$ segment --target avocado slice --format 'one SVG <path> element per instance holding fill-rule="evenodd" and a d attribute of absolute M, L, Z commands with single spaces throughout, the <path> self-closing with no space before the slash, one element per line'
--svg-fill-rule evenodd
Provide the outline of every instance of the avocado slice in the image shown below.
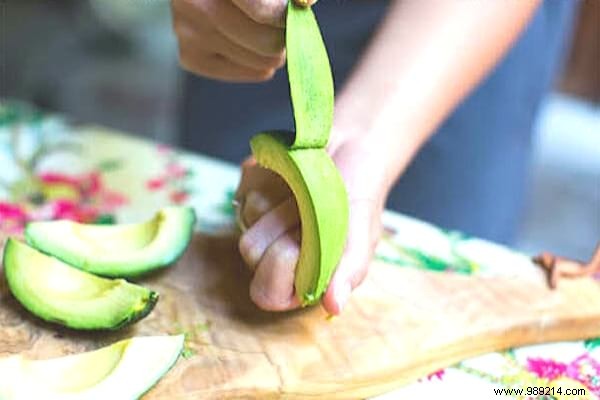
<path fill-rule="evenodd" d="M 195 214 L 193 209 L 188 207 L 168 207 L 161 210 L 149 221 L 138 224 L 106 225 L 88 225 L 65 220 L 29 223 L 25 231 L 25 236 L 28 243 L 43 252 L 52 255 L 69 264 L 82 270 L 106 277 L 114 277 L 131 278 L 171 265 L 183 254 L 191 239 L 195 222 Z"/>
<path fill-rule="evenodd" d="M 121 341 L 94 351 L 46 360 L 28 360 L 19 355 L 0 359 L 0 400 L 29 400 L 33 399 L 56 400 L 130 400 L 137 399 L 149 390 L 170 370 L 177 360 L 183 348 L 184 335 L 172 336 L 137 337 Z"/>
<path fill-rule="evenodd" d="M 293 150 L 289 149 L 289 143 L 293 137 L 293 133 L 274 132 L 257 134 L 251 141 L 252 151 L 258 163 L 280 175 L 290 187 L 297 201 L 301 222 L 302 238 L 299 259 L 295 274 L 295 288 L 297 296 L 304 306 L 317 303 L 325 291 L 343 252 L 345 244 L 349 210 L 345 186 L 333 162 L 325 150 L 320 148 Z"/>
<path fill-rule="evenodd" d="M 158 300 L 158 294 L 146 288 L 129 283 L 122 279 L 112 280 L 99 277 L 73 268 L 57 259 L 50 257 L 23 243 L 11 238 L 7 241 L 4 252 L 4 271 L 10 290 L 19 302 L 29 311 L 42 319 L 75 329 L 88 330 L 107 330 L 118 329 L 141 319 L 149 314 Z"/>

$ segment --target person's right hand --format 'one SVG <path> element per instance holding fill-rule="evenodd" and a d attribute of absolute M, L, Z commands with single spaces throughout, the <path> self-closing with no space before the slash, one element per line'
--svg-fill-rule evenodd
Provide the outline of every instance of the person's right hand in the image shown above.
<path fill-rule="evenodd" d="M 178 39 L 180 63 L 184 69 L 199 75 L 214 79 L 236 82 L 255 82 L 268 80 L 285 64 L 284 41 L 284 28 L 287 0 L 171 0 L 174 30 Z M 298 5 L 305 6 L 312 5 L 317 0 L 294 0 Z"/>
<path fill-rule="evenodd" d="M 283 179 L 270 170 L 259 167 L 252 157 L 242 164 L 242 177 L 236 193 L 238 221 L 243 231 L 239 241 L 239 249 L 242 257 L 253 274 L 249 292 L 251 300 L 262 309 L 272 311 L 285 311 L 300 307 L 300 300 L 295 292 L 294 283 L 301 245 L 301 223 L 295 197 Z M 322 300 L 323 308 L 332 315 L 340 314 L 353 291 L 365 277 L 381 233 L 381 216 L 389 186 L 382 171 L 383 166 L 373 144 L 359 139 L 342 143 L 340 139 L 349 136 L 344 132 L 336 133 L 334 129 L 328 150 L 345 183 L 350 208 L 348 235 L 344 252 Z"/>

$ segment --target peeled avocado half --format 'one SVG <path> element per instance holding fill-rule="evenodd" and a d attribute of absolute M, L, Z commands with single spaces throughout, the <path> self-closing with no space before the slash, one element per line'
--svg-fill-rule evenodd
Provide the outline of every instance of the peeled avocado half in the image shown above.
<path fill-rule="evenodd" d="M 260 165 L 280 175 L 290 187 L 298 204 L 302 232 L 300 253 L 295 275 L 295 294 L 304 306 L 317 303 L 324 293 L 343 252 L 347 236 L 349 208 L 346 190 L 342 179 L 335 165 L 325 149 L 328 141 L 333 119 L 334 95 L 333 79 L 327 53 L 315 16 L 309 7 L 299 7 L 289 0 L 286 21 L 286 41 L 287 63 L 291 100 L 295 122 L 296 133 L 270 132 L 260 133 L 251 139 L 252 153 Z"/>
<path fill-rule="evenodd" d="M 195 222 L 195 214 L 193 208 L 183 207 L 169 207 L 161 210 L 149 221 L 138 224 L 110 225 L 87 225 L 65 220 L 31 223 L 26 227 L 25 236 L 28 243 L 43 252 L 52 255 L 69 264 L 82 270 L 106 277 L 121 277 L 126 278 L 135 277 L 172 264 L 183 254 L 191 239 Z"/>
<path fill-rule="evenodd" d="M 313 149 L 289 150 L 285 143 L 293 137 L 292 133 L 279 132 L 259 134 L 251 139 L 251 148 L 258 163 L 282 176 L 293 192 L 297 202 L 301 220 L 302 240 L 295 280 L 295 288 L 303 304 L 312 304 L 317 302 L 326 289 L 344 249 L 348 215 L 348 208 L 344 184 L 331 159 L 324 149 L 318 148 Z"/>
<path fill-rule="evenodd" d="M 57 259 L 43 254 L 31 247 L 14 239 L 9 239 L 6 244 L 3 257 L 4 270 L 10 290 L 19 302 L 33 314 L 47 321 L 60 324 L 74 329 L 95 330 L 118 329 L 141 319 L 150 313 L 158 300 L 158 294 L 141 286 L 132 284 L 122 279 L 105 279 L 73 268 Z"/>
<path fill-rule="evenodd" d="M 49 360 L 27 360 L 20 356 L 16 356 L 0 359 L 0 399 L 5 400 L 131 400 L 138 399 L 159 381 L 176 362 L 183 348 L 184 340 L 183 335 L 171 336 L 139 337 L 121 341 L 98 350 Z"/>

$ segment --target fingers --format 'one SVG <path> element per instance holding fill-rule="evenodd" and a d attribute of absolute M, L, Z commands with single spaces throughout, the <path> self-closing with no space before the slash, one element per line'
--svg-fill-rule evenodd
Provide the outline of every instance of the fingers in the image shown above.
<path fill-rule="evenodd" d="M 254 231 L 240 240 L 240 250 L 246 262 L 256 268 L 250 291 L 252 300 L 260 307 L 266 310 L 277 311 L 287 310 L 299 307 L 299 302 L 294 295 L 294 277 L 300 249 L 300 231 L 298 218 L 289 218 L 288 214 L 298 210 L 292 202 L 286 201 L 269 213 L 265 214 L 253 227 Z M 378 240 L 381 232 L 380 211 L 374 202 L 361 200 L 351 203 L 350 227 L 346 249 L 322 301 L 323 308 L 332 315 L 340 314 L 347 303 L 352 292 L 365 278 Z"/>
<path fill-rule="evenodd" d="M 180 64 L 187 71 L 213 79 L 234 82 L 261 82 L 271 79 L 275 73 L 275 68 L 260 69 L 256 69 L 233 62 L 221 54 L 204 52 L 197 50 L 185 51 L 180 46 Z"/>
<path fill-rule="evenodd" d="M 241 216 L 245 226 L 249 227 L 255 223 L 258 219 L 283 201 L 283 200 L 292 196 L 291 191 L 283 179 L 273 172 L 258 166 L 251 157 L 242 164 L 242 177 L 235 196 L 236 200 L 241 204 Z"/>
<path fill-rule="evenodd" d="M 269 56 L 278 56 L 283 52 L 284 46 L 284 30 L 278 27 L 261 24 L 254 21 L 250 18 L 230 1 L 216 0 L 209 1 L 211 7 L 206 7 L 210 20 L 213 22 L 216 29 L 232 41 L 258 54 Z"/>
<path fill-rule="evenodd" d="M 251 226 L 241 237 L 239 243 L 239 250 L 244 260 L 252 270 L 254 270 L 271 244 L 275 242 L 280 236 L 299 225 L 299 220 L 296 202 L 293 197 L 289 197 L 271 211 L 266 213 Z"/>
<path fill-rule="evenodd" d="M 295 4 L 299 5 L 300 6 L 305 6 L 303 7 L 311 6 L 317 2 L 317 0 L 294 0 Z"/>
<path fill-rule="evenodd" d="M 191 72 L 211 78 L 237 82 L 256 82 L 270 79 L 285 62 L 284 45 L 284 31 L 281 27 L 258 23 L 231 1 L 215 0 L 171 0 L 174 29 L 178 39 L 180 62 L 184 68 Z M 271 0 L 252 1 L 257 11 L 261 3 L 270 3 Z"/>
<path fill-rule="evenodd" d="M 234 4 L 253 20 L 258 23 L 268 25 L 280 27 L 284 27 L 285 23 L 285 12 L 287 4 L 287 0 L 264 0 L 260 1 L 252 0 L 233 0 Z"/>
<path fill-rule="evenodd" d="M 351 293 L 365 278 L 378 240 L 381 232 L 380 211 L 374 202 L 361 200 L 350 203 L 350 217 L 346 249 L 340 261 L 323 299 L 322 304 L 326 311 L 333 315 L 338 315 L 348 302 Z"/>
<path fill-rule="evenodd" d="M 257 191 L 249 191 L 243 201 L 242 216 L 244 222 L 247 227 L 253 226 L 262 216 L 266 214 L 276 206 L 276 200 L 266 196 L 262 193 Z"/>
<path fill-rule="evenodd" d="M 272 311 L 282 311 L 297 308 L 300 304 L 294 293 L 294 286 L 295 270 L 299 255 L 300 247 L 299 239 L 300 235 L 299 229 L 296 229 L 281 236 L 269 246 L 256 269 L 253 279 L 250 286 L 250 297 L 256 305 L 265 310 Z"/>
<path fill-rule="evenodd" d="M 249 228 L 242 235 L 239 242 L 239 250 L 244 260 L 255 273 L 250 288 L 250 297 L 261 308 L 272 311 L 281 311 L 296 308 L 300 305 L 294 294 L 294 275 L 300 247 L 299 217 L 295 199 L 286 183 L 276 174 L 257 165 L 251 157 L 242 164 L 242 178 L 235 196 L 241 204 L 241 212 L 244 223 Z"/>
<path fill-rule="evenodd" d="M 209 78 L 237 82 L 258 82 L 271 79 L 277 70 L 285 64 L 284 46 L 285 38 L 284 26 L 287 0 L 171 0 L 174 29 L 178 38 L 180 63 L 186 70 Z M 296 0 L 297 4 L 305 6 L 313 4 L 315 0 Z"/>
<path fill-rule="evenodd" d="M 259 1 L 255 0 L 233 0 L 233 3 L 237 6 L 247 15 L 253 20 L 261 24 L 281 27 L 285 27 L 285 12 L 287 5 L 287 0 L 263 0 Z M 294 0 L 296 5 L 304 7 L 312 6 L 318 0 Z"/>
<path fill-rule="evenodd" d="M 186 60 L 191 59 L 195 59 L 202 60 L 202 54 L 214 54 L 221 55 L 233 63 L 252 69 L 261 71 L 268 70 L 276 70 L 285 64 L 285 57 L 283 53 L 274 57 L 264 56 L 253 52 L 231 41 L 216 30 L 208 30 L 198 27 L 194 27 L 192 21 L 187 21 L 179 26 L 177 32 L 180 42 L 180 51 Z M 203 43 L 202 47 L 196 46 L 197 43 Z M 186 19 L 190 17 L 182 17 Z"/>

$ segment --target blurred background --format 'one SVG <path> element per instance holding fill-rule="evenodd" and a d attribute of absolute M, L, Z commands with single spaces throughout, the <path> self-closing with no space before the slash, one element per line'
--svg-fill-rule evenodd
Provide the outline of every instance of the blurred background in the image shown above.
<path fill-rule="evenodd" d="M 178 125 L 179 73 L 175 38 L 171 30 L 169 0 L 64 0 L 60 1 L 0 0 L 0 94 L 2 99 L 11 98 L 28 101 L 41 108 L 62 113 L 77 121 L 96 123 L 170 144 L 178 145 Z M 538 117 L 531 191 L 517 247 L 529 253 L 550 250 L 568 256 L 587 260 L 600 239 L 600 0 L 582 1 L 571 47 L 562 74 L 556 83 L 555 90 L 547 99 Z"/>

